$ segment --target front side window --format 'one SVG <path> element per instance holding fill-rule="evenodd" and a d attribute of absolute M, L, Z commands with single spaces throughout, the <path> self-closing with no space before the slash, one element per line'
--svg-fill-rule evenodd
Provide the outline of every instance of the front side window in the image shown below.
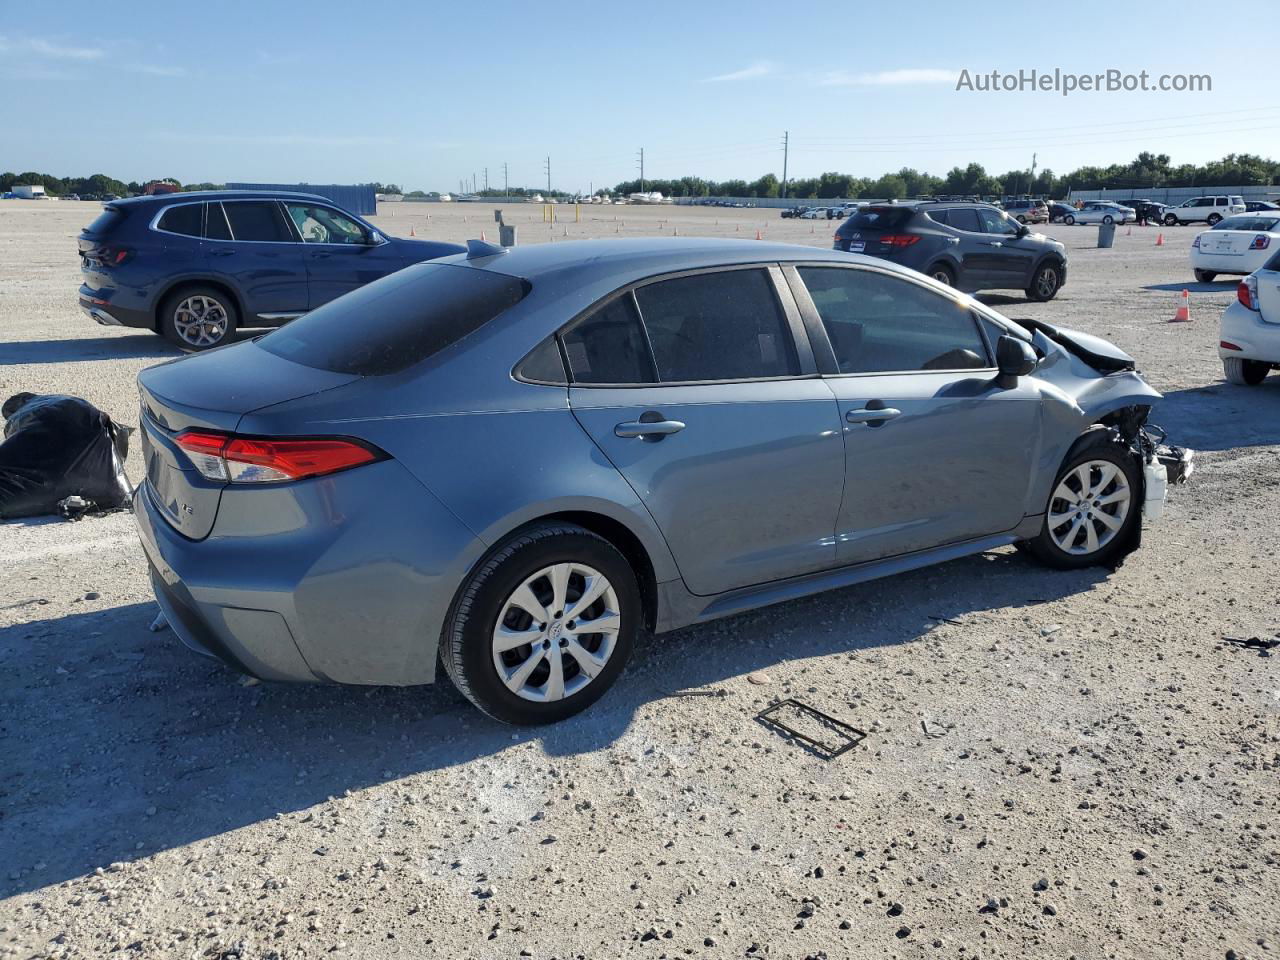
<path fill-rule="evenodd" d="M 157 223 L 157 229 L 166 232 L 197 238 L 201 236 L 204 204 L 193 203 L 171 207 L 164 212 Z"/>
<path fill-rule="evenodd" d="M 659 281 L 638 288 L 634 293 L 651 346 L 659 379 L 664 382 L 717 381 L 785 377 L 799 374 L 799 363 L 791 333 L 767 271 L 760 269 L 744 269 L 694 275 Z"/>
<path fill-rule="evenodd" d="M 630 294 L 624 294 L 576 324 L 563 334 L 562 339 L 574 383 L 582 384 L 624 384 L 653 383 L 656 379 L 651 354 Z"/>
<path fill-rule="evenodd" d="M 367 241 L 365 230 L 352 219 L 330 208 L 319 205 L 289 202 L 285 204 L 287 211 L 305 242 L 312 243 L 364 245 Z"/>
<path fill-rule="evenodd" d="M 990 367 L 987 349 L 969 310 L 957 302 L 904 279 L 874 271 L 831 267 L 801 267 L 797 270 L 805 283 L 833 347 L 839 371 L 847 374 L 970 369 Z"/>
<path fill-rule="evenodd" d="M 987 234 L 1011 235 L 1017 232 L 1017 224 L 1000 211 L 992 209 L 981 209 L 979 215 L 983 229 Z"/>
<path fill-rule="evenodd" d="M 294 238 L 280 209 L 280 205 L 274 201 L 232 201 L 222 204 L 229 221 L 234 240 L 250 242 L 291 242 Z"/>

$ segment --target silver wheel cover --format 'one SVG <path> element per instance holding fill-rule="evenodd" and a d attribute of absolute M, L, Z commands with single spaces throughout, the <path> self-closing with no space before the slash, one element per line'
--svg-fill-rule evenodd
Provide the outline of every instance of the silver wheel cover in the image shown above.
<path fill-rule="evenodd" d="M 1121 530 L 1132 506 L 1132 492 L 1124 470 L 1108 460 L 1092 460 L 1076 466 L 1061 479 L 1051 498 L 1045 527 L 1056 546 L 1070 556 L 1087 556 L 1105 548 Z"/>
<path fill-rule="evenodd" d="M 579 693 L 605 668 L 616 647 L 622 615 L 614 588 L 603 574 L 586 564 L 563 562 L 543 568 L 524 580 L 503 604 L 492 634 L 492 660 L 500 680 L 513 694 L 534 702 L 555 702 Z"/>
<path fill-rule="evenodd" d="M 229 317 L 224 306 L 214 298 L 203 295 L 194 295 L 182 300 L 174 310 L 174 327 L 180 339 L 191 346 L 212 346 L 222 341 L 228 332 Z"/>

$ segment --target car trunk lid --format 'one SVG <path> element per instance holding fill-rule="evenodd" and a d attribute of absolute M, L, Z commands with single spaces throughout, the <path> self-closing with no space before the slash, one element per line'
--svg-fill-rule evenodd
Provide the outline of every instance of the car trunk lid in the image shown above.
<path fill-rule="evenodd" d="M 1280 263 L 1276 263 L 1276 268 L 1269 266 L 1256 272 L 1255 277 L 1259 311 L 1263 319 L 1270 323 L 1280 324 Z"/>
<path fill-rule="evenodd" d="M 361 378 L 303 366 L 264 351 L 253 343 L 244 343 L 154 366 L 139 374 L 141 442 L 146 473 L 146 493 L 171 526 L 191 540 L 204 539 L 212 529 L 225 484 L 204 478 L 176 440 L 185 430 L 194 429 L 234 432 L 244 415 L 260 408 L 343 386 Z"/>

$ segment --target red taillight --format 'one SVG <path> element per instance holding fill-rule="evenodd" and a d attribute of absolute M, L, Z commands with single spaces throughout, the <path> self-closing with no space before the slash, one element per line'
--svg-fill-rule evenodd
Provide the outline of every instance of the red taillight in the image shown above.
<path fill-rule="evenodd" d="M 1252 277 L 1247 277 L 1237 285 L 1237 298 L 1240 303 L 1248 309 L 1256 311 L 1260 309 L 1257 298 L 1256 291 L 1256 280 Z"/>
<path fill-rule="evenodd" d="M 886 234 L 879 239 L 882 244 L 896 248 L 903 248 L 908 247 L 918 242 L 920 238 L 918 235 L 900 234 Z"/>
<path fill-rule="evenodd" d="M 175 439 L 202 475 L 209 479 L 222 482 L 245 483 L 281 482 L 325 475 L 387 458 L 384 453 L 360 441 L 343 438 L 253 438 L 189 429 Z"/>
<path fill-rule="evenodd" d="M 1267 234 L 1257 234 L 1251 243 L 1250 248 L 1252 250 L 1261 250 L 1269 248 L 1270 238 Z"/>
<path fill-rule="evenodd" d="M 132 258 L 134 252 L 131 248 L 112 246 L 107 246 L 100 248 L 97 254 L 97 258 L 104 264 L 112 266 L 120 265 Z"/>
<path fill-rule="evenodd" d="M 1222 340 L 1220 343 L 1220 347 L 1224 349 L 1238 351 L 1242 350 L 1241 347 L 1228 341 Z"/>

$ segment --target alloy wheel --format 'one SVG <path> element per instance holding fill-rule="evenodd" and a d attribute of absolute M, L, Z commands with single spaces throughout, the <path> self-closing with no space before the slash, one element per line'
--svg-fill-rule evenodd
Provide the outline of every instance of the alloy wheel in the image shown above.
<path fill-rule="evenodd" d="M 1055 545 L 1065 553 L 1077 556 L 1092 554 L 1106 547 L 1124 526 L 1132 505 L 1132 492 L 1124 470 L 1109 460 L 1091 460 L 1076 466 L 1061 479 L 1051 499 L 1046 527 Z"/>
<path fill-rule="evenodd" d="M 596 569 L 581 563 L 563 562 L 541 569 L 524 580 L 504 602 L 492 635 L 492 661 L 502 683 L 518 697 L 537 702 L 560 701 L 581 691 L 604 669 L 614 651 L 621 623 L 618 596 L 608 579 Z"/>
<path fill-rule="evenodd" d="M 175 309 L 173 324 L 175 330 L 182 341 L 194 347 L 206 347 L 216 345 L 226 336 L 229 320 L 226 308 L 214 298 L 204 295 L 193 295 L 182 300 Z"/>
<path fill-rule="evenodd" d="M 1040 270 L 1036 278 L 1036 289 L 1037 295 L 1047 300 L 1053 297 L 1056 292 L 1058 284 L 1058 273 L 1051 267 L 1047 267 Z"/>

